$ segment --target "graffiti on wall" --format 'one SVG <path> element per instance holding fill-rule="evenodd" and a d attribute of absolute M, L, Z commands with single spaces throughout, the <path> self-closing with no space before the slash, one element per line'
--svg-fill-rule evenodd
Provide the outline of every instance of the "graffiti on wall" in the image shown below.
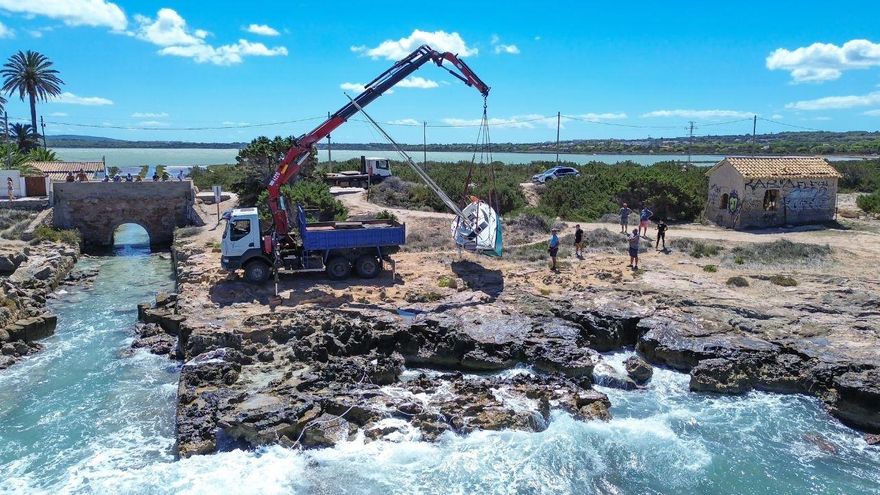
<path fill-rule="evenodd" d="M 736 190 L 731 190 L 728 201 L 728 210 L 731 214 L 735 214 L 739 209 L 740 203 L 738 194 Z"/>
<path fill-rule="evenodd" d="M 781 191 L 782 201 L 786 210 L 793 212 L 808 210 L 828 210 L 833 208 L 833 196 L 829 190 L 831 185 L 828 179 L 750 179 L 745 184 L 746 190 L 750 190 L 754 193 L 760 190 L 777 189 Z"/>

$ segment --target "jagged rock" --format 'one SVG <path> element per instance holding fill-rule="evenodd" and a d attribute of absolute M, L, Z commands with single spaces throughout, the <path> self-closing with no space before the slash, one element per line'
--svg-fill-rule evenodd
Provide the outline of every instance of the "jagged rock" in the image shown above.
<path fill-rule="evenodd" d="M 16 354 L 16 348 L 14 344 L 10 343 L 5 343 L 7 344 L 3 344 L 2 349 L 0 349 L 0 351 L 3 355 L 7 355 L 8 356 Z"/>
<path fill-rule="evenodd" d="M 729 394 L 741 394 L 753 389 L 753 381 L 740 367 L 735 361 L 723 358 L 705 359 L 691 370 L 690 389 L 694 391 L 705 391 Z"/>
<path fill-rule="evenodd" d="M 638 384 L 631 378 L 619 372 L 607 363 L 600 362 L 594 367 L 592 375 L 594 384 L 604 386 L 626 390 L 632 390 L 638 388 Z"/>
<path fill-rule="evenodd" d="M 865 434 L 865 439 L 868 445 L 872 446 L 876 446 L 880 445 L 880 434 Z"/>
<path fill-rule="evenodd" d="M 45 314 L 19 320 L 5 329 L 10 336 L 10 340 L 21 340 L 31 342 L 52 335 L 57 324 L 57 315 Z"/>
<path fill-rule="evenodd" d="M 834 378 L 834 393 L 829 403 L 829 407 L 832 413 L 843 421 L 854 426 L 871 431 L 880 431 L 880 369 L 868 369 L 861 371 L 850 371 Z"/>
<path fill-rule="evenodd" d="M 638 356 L 632 355 L 625 360 L 624 365 L 628 375 L 637 383 L 642 384 L 646 383 L 651 379 L 653 372 L 652 366 Z"/>
<path fill-rule="evenodd" d="M 46 280 L 53 276 L 55 269 L 50 265 L 45 265 L 40 267 L 34 271 L 32 275 L 35 279 L 40 280 Z"/>

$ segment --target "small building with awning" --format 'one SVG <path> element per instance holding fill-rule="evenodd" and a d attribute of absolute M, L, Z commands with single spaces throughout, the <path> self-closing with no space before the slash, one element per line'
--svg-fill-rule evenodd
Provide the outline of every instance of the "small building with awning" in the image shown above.
<path fill-rule="evenodd" d="M 720 226 L 731 228 L 760 228 L 823 223 L 833 219 L 836 211 L 839 173 L 826 159 L 816 156 L 731 156 L 723 159 L 708 171 L 709 187 L 705 212 L 706 218 Z"/>
<path fill-rule="evenodd" d="M 86 174 L 90 181 L 100 180 L 103 176 L 105 169 L 105 163 L 102 161 L 86 161 L 78 162 L 56 161 L 48 162 L 30 162 L 27 164 L 40 171 L 54 182 L 61 182 L 66 181 L 69 172 L 76 176 L 81 170 Z"/>

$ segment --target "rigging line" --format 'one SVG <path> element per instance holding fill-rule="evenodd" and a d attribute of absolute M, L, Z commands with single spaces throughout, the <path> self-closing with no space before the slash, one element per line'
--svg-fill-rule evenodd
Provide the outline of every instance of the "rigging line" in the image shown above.
<path fill-rule="evenodd" d="M 794 128 L 812 131 L 819 132 L 830 132 L 820 129 L 814 128 L 785 123 L 765 118 L 761 117 L 758 117 L 758 121 L 759 120 L 780 125 L 789 127 Z"/>
<path fill-rule="evenodd" d="M 412 159 L 385 131 L 378 123 L 369 116 L 359 104 L 346 93 L 346 96 L 362 114 L 394 147 L 397 152 L 401 155 L 410 166 L 435 193 L 458 217 L 463 219 L 464 215 L 456 203 L 452 201 L 439 185 L 436 184 L 430 176 L 415 163 Z"/>
<path fill-rule="evenodd" d="M 563 114 L 562 117 L 578 121 L 595 124 L 610 126 L 634 128 L 653 129 L 679 129 L 683 127 L 679 126 L 660 126 L 646 125 L 628 124 L 605 122 L 598 120 Z"/>
<path fill-rule="evenodd" d="M 741 119 L 734 120 L 721 122 L 712 122 L 701 124 L 695 126 L 696 128 L 723 125 L 735 123 L 746 122 L 752 122 L 753 118 L 745 118 Z"/>

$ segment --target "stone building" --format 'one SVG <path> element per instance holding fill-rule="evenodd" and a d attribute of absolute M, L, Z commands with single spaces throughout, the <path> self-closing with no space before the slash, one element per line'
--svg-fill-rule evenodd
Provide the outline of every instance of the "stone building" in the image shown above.
<path fill-rule="evenodd" d="M 726 157 L 708 171 L 709 185 L 706 218 L 721 226 L 731 228 L 754 228 L 821 223 L 833 219 L 836 208 L 838 179 L 841 175 L 822 157 L 772 156 L 742 156 L 738 157 Z"/>

